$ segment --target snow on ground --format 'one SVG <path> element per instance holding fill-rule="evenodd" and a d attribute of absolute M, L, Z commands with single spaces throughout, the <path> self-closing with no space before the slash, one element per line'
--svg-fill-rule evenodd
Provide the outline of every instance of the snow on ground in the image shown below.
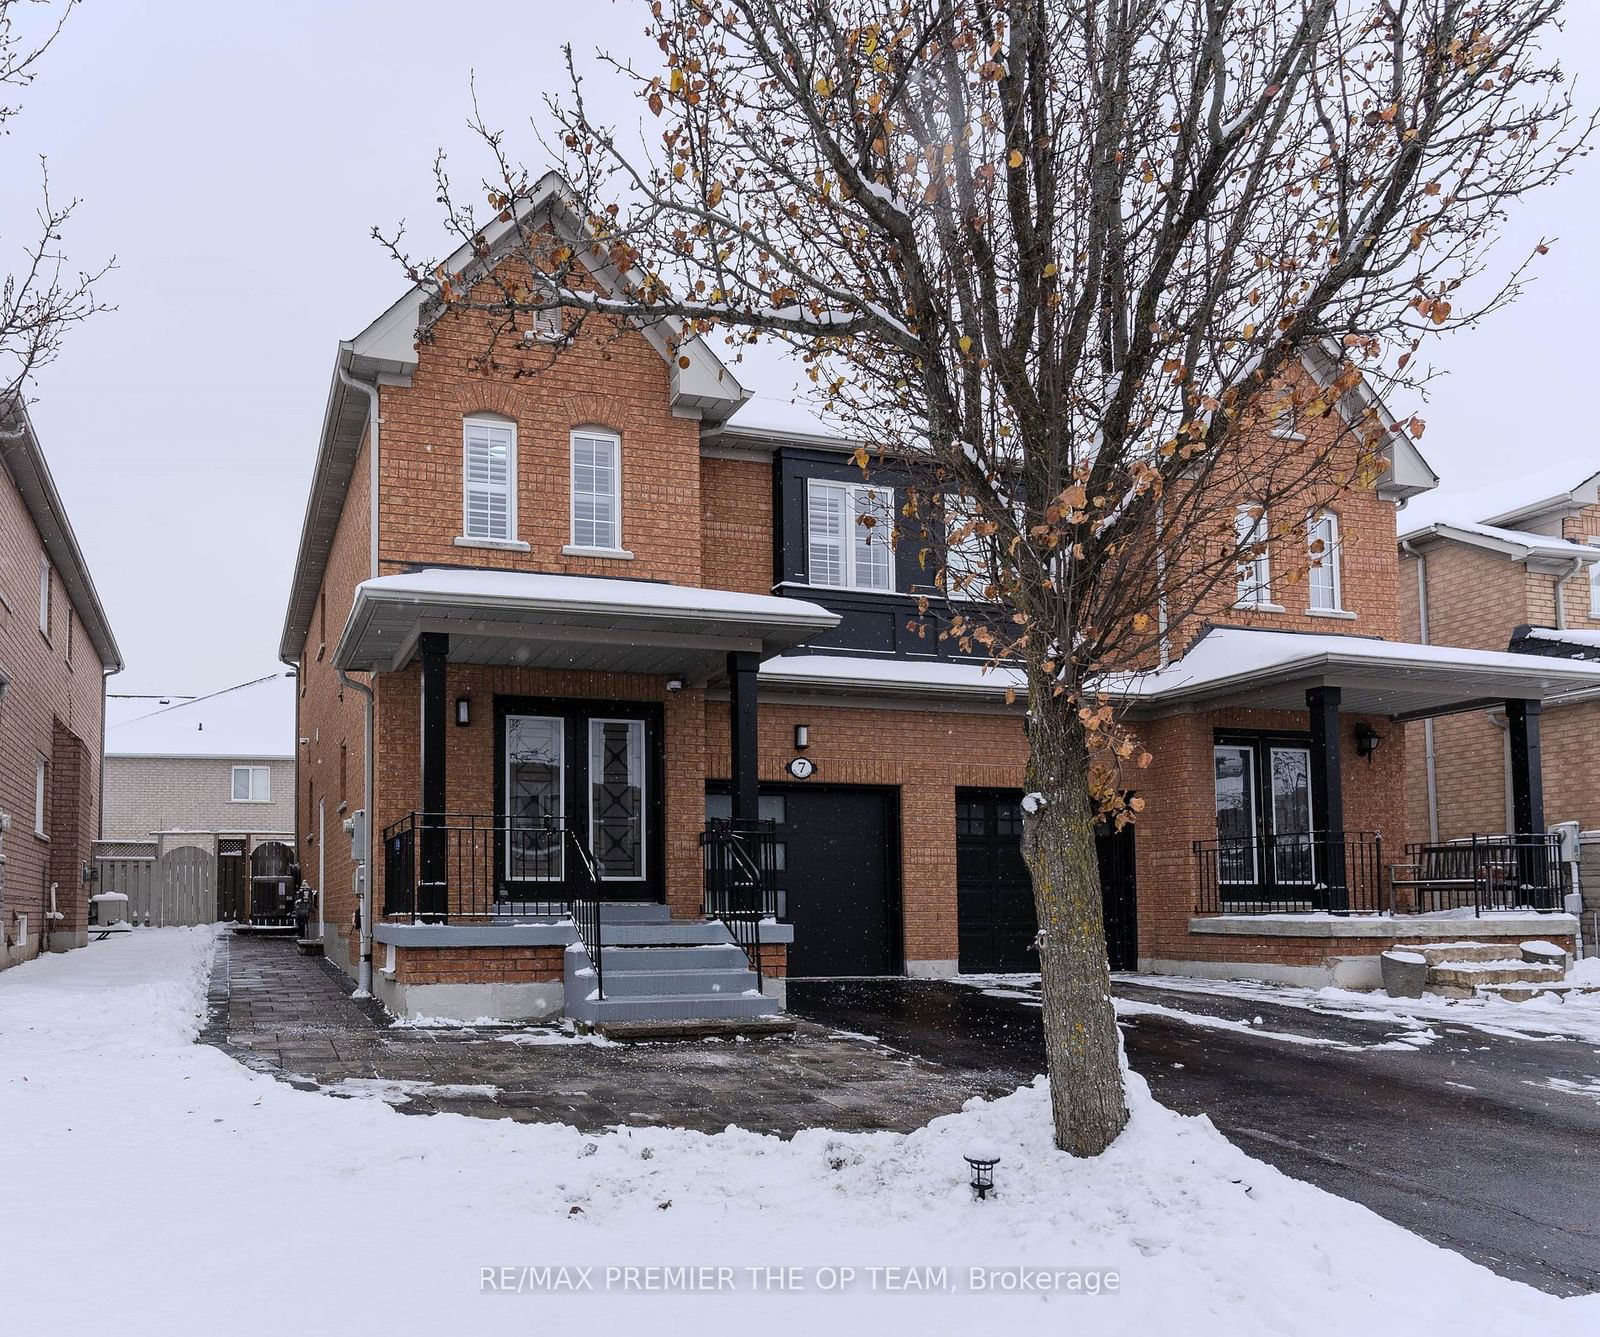
<path fill-rule="evenodd" d="M 644 1325 L 661 1336 L 710 1330 L 965 1333 L 1032 1321 L 1079 1333 L 1321 1334 L 1354 1330 L 1595 1332 L 1600 1296 L 1562 1302 L 1495 1275 L 1242 1154 L 1202 1119 L 1180 1117 L 1153 1103 L 1141 1079 L 1130 1078 L 1132 1124 L 1105 1157 L 1081 1163 L 1052 1150 L 1042 1085 L 938 1120 L 911 1135 L 807 1132 L 788 1142 L 734 1129 L 714 1137 L 661 1127 L 587 1136 L 570 1127 L 403 1114 L 382 1100 L 339 1099 L 280 1083 L 192 1040 L 202 1020 L 211 931 L 166 928 L 26 964 L 0 974 L 0 1258 L 5 1258 L 5 1330 L 29 1334 L 341 1333 L 376 1321 L 419 1331 L 521 1333 L 562 1324 Z M 972 1268 L 1101 1269 L 1097 1294 L 973 1290 Z M 997 1200 L 973 1202 L 961 1152 L 980 1139 L 1001 1150 Z M 660 1295 L 652 1273 L 606 1275 L 607 1267 L 702 1266 L 700 1293 Z M 933 1294 L 890 1289 L 910 1277 L 868 1268 L 948 1268 Z M 588 1290 L 553 1294 L 538 1267 L 589 1267 Z"/>
<path fill-rule="evenodd" d="M 1568 1039 L 1600 1045 L 1600 994 L 1547 995 L 1516 1003 L 1496 998 L 1451 999 L 1429 994 L 1419 999 L 1392 998 L 1379 991 L 1361 992 L 1334 988 L 1315 989 L 1241 980 L 1217 980 L 1140 974 L 1127 977 L 1130 982 L 1179 992 L 1225 996 L 1348 1016 L 1360 1020 L 1395 1022 L 1413 1026 L 1429 1023 L 1447 1023 L 1470 1027 L 1492 1035 L 1532 1040 Z M 1591 958 L 1576 964 L 1566 979 L 1571 983 L 1600 986 L 1600 959 Z"/>

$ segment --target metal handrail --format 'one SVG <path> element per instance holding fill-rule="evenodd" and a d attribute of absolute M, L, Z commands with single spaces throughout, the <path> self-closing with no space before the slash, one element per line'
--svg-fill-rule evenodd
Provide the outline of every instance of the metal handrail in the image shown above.
<path fill-rule="evenodd" d="M 703 910 L 707 918 L 721 922 L 744 953 L 756 978 L 758 990 L 764 993 L 764 973 L 761 945 L 761 925 L 774 892 L 773 879 L 776 826 L 771 820 L 737 821 L 714 819 L 701 834 L 705 879 Z M 752 857 L 744 842 L 752 838 L 757 842 L 759 857 Z"/>

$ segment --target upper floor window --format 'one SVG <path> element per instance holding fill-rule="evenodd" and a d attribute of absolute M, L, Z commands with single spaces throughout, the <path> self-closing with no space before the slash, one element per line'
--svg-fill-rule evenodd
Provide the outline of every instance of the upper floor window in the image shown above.
<path fill-rule="evenodd" d="M 946 494 L 944 505 L 947 539 L 945 567 L 945 587 L 948 597 L 978 600 L 990 597 L 991 585 L 990 540 L 976 529 L 980 516 L 975 502 L 971 498 Z"/>
<path fill-rule="evenodd" d="M 503 420 L 473 417 L 464 421 L 465 537 L 470 540 L 509 542 L 515 538 L 515 487 L 516 429 L 514 424 Z"/>
<path fill-rule="evenodd" d="M 571 433 L 571 547 L 618 553 L 621 549 L 620 438 L 614 434 L 591 429 L 581 429 Z"/>
<path fill-rule="evenodd" d="M 34 831 L 36 835 L 47 836 L 48 759 L 42 754 L 36 754 L 34 821 Z"/>
<path fill-rule="evenodd" d="M 38 606 L 38 623 L 41 633 L 49 638 L 51 627 L 52 567 L 47 557 L 41 557 L 39 567 Z"/>
<path fill-rule="evenodd" d="M 270 768 L 263 766 L 233 766 L 232 771 L 232 802 L 270 802 Z"/>
<path fill-rule="evenodd" d="M 871 484 L 852 484 L 813 479 L 808 481 L 808 578 L 811 584 L 891 591 L 895 588 L 892 542 L 894 526 L 894 491 Z"/>
<path fill-rule="evenodd" d="M 1237 507 L 1234 529 L 1239 561 L 1236 584 L 1236 601 L 1238 605 L 1263 606 L 1271 604 L 1270 560 L 1267 548 L 1268 525 L 1265 510 L 1260 504 L 1246 503 Z"/>
<path fill-rule="evenodd" d="M 1332 511 L 1323 511 L 1310 517 L 1308 521 L 1308 606 L 1310 610 L 1322 612 L 1343 612 L 1340 540 L 1338 518 Z"/>
<path fill-rule="evenodd" d="M 1600 617 L 1600 561 L 1590 565 L 1589 572 L 1590 615 L 1594 617 Z M 1600 546 L 1600 536 L 1590 535 L 1585 541 L 1592 546 Z"/>

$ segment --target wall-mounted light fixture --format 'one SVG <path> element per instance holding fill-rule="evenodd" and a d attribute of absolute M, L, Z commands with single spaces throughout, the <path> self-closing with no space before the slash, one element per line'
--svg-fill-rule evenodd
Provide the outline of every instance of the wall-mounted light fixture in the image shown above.
<path fill-rule="evenodd" d="M 470 697 L 458 697 L 455 704 L 457 726 L 468 726 L 470 722 Z"/>
<path fill-rule="evenodd" d="M 1354 730 L 1354 740 L 1357 754 L 1370 764 L 1373 755 L 1382 741 L 1381 736 L 1370 724 L 1363 721 L 1356 724 Z"/>
<path fill-rule="evenodd" d="M 805 724 L 797 724 L 794 729 L 794 745 L 797 750 L 805 750 L 809 745 L 809 727 Z"/>

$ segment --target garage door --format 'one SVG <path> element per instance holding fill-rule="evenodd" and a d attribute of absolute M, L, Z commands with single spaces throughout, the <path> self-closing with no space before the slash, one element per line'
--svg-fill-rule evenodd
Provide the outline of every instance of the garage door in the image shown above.
<path fill-rule="evenodd" d="M 1022 829 L 1021 791 L 962 790 L 956 791 L 959 962 L 963 973 L 1032 973 L 1040 969 L 1033 941 L 1037 927 L 1031 882 L 1020 849 Z M 1097 842 L 1103 895 L 1109 960 L 1112 970 L 1136 969 L 1137 937 L 1134 889 L 1133 826 L 1113 834 L 1100 827 Z"/>
<path fill-rule="evenodd" d="M 900 919 L 894 874 L 899 865 L 895 793 L 890 790 L 850 787 L 762 786 L 760 816 L 775 821 L 779 846 L 779 916 L 795 928 L 788 966 L 790 976 L 866 976 L 896 974 L 900 969 Z M 730 804 L 726 794 L 711 794 L 706 802 L 709 817 L 727 816 Z"/>

